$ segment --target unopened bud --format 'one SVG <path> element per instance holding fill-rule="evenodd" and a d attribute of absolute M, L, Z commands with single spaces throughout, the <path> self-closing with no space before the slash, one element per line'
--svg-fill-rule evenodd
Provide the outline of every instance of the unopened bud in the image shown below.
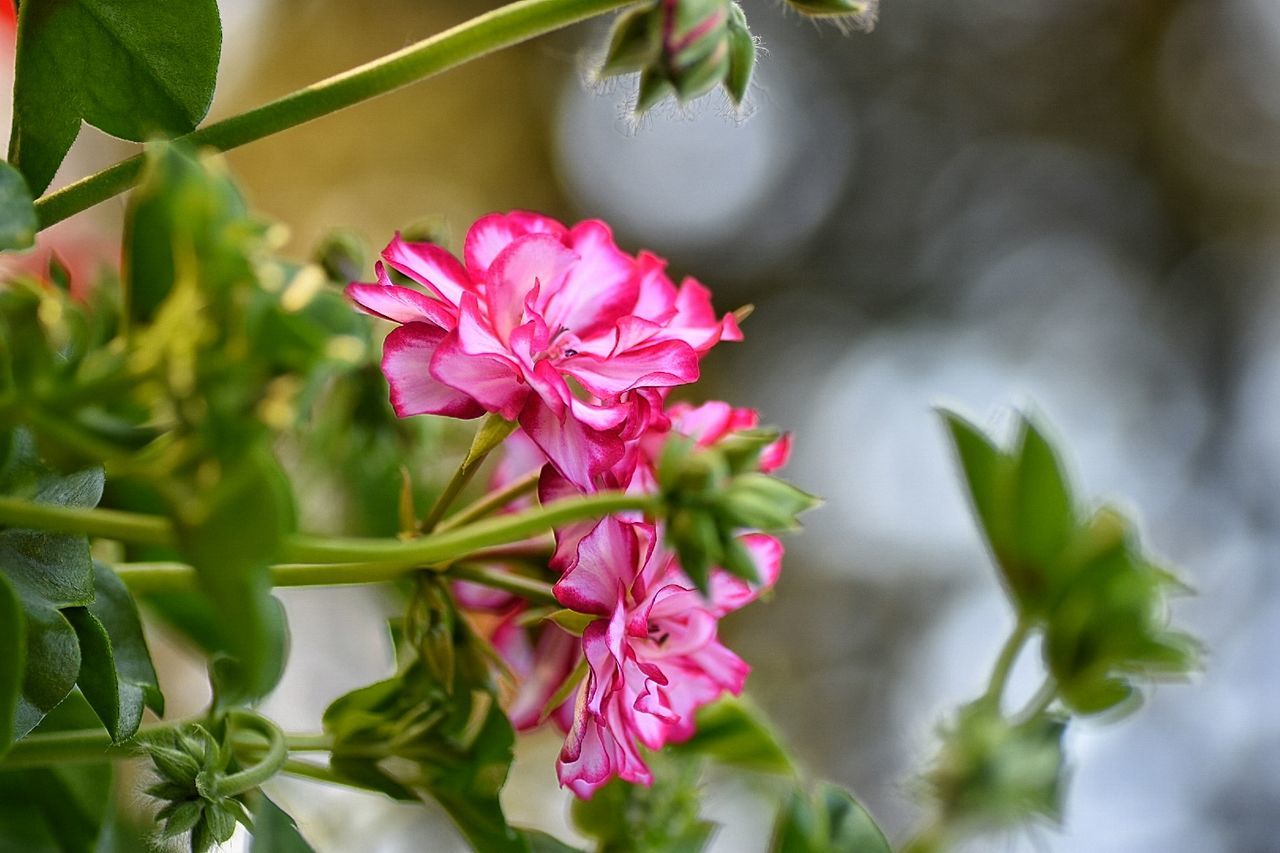
<path fill-rule="evenodd" d="M 672 94 L 683 103 L 693 100 L 721 83 L 734 104 L 740 103 L 748 87 L 755 61 L 755 42 L 749 31 L 742 10 L 731 0 L 659 0 L 653 4 L 622 15 L 615 26 L 602 72 L 604 76 L 641 72 L 636 111 L 643 112 Z"/>
<path fill-rule="evenodd" d="M 835 20 L 841 27 L 869 31 L 874 28 L 878 14 L 879 0 L 787 0 L 788 5 L 807 16 Z"/>

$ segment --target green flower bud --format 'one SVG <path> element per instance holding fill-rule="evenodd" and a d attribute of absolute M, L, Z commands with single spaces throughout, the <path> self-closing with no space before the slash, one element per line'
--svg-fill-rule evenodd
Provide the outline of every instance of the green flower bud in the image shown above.
<path fill-rule="evenodd" d="M 878 13 L 879 0 L 787 0 L 788 5 L 806 16 L 835 20 L 841 27 L 869 31 L 874 27 Z"/>
<path fill-rule="evenodd" d="M 659 0 L 649 6 L 633 10 L 620 16 L 614 27 L 602 72 L 604 76 L 641 72 L 636 112 L 643 112 L 668 96 L 674 96 L 683 104 L 707 93 L 718 84 L 723 85 L 733 104 L 741 103 L 749 85 L 755 58 L 755 42 L 749 31 L 742 10 L 731 0 Z"/>

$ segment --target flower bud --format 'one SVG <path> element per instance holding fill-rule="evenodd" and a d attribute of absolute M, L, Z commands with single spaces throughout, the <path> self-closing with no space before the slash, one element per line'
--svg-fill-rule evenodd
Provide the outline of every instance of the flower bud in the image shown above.
<path fill-rule="evenodd" d="M 621 16 L 615 25 L 602 71 L 604 76 L 641 72 L 636 111 L 643 112 L 668 96 L 674 95 L 682 103 L 694 100 L 721 83 L 734 104 L 741 102 L 749 85 L 755 59 L 755 42 L 749 31 L 742 10 L 731 0 L 659 0 L 652 5 L 633 10 Z"/>
<path fill-rule="evenodd" d="M 878 12 L 879 0 L 787 0 L 788 5 L 806 16 L 835 20 L 839 25 L 845 28 L 869 31 L 874 27 Z"/>

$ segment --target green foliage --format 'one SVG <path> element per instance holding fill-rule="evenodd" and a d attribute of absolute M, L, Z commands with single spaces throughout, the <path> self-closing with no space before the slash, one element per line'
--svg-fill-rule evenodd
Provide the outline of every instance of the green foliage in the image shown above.
<path fill-rule="evenodd" d="M 529 841 L 506 823 L 498 797 L 511 763 L 514 732 L 491 692 L 471 679 L 468 667 L 457 667 L 453 684 L 440 683 L 421 662 L 414 662 L 396 677 L 350 692 L 331 703 L 324 716 L 324 728 L 334 738 L 330 765 L 337 775 L 357 785 L 378 790 L 398 799 L 432 798 L 441 804 L 474 847 L 487 851 L 529 851 Z"/>
<path fill-rule="evenodd" d="M 847 791 L 822 782 L 810 796 L 798 788 L 779 813 L 771 848 L 776 853 L 892 853 L 885 837 L 869 813 Z"/>
<path fill-rule="evenodd" d="M 112 766 L 104 763 L 7 770 L 0 769 L 0 853 L 86 853 L 102 850 L 110 829 L 111 812 Z M 79 694 L 74 693 L 43 719 L 35 733 L 43 734 L 82 729 L 96 725 L 94 712 Z"/>
<path fill-rule="evenodd" d="M 34 243 L 38 224 L 31 193 L 22 174 L 7 163 L 0 163 L 0 251 L 30 248 Z"/>
<path fill-rule="evenodd" d="M 698 710 L 696 721 L 696 732 L 688 741 L 667 748 L 672 754 L 687 753 L 700 754 L 729 766 L 769 773 L 792 775 L 797 771 L 779 737 L 761 711 L 745 698 L 727 696 Z"/>
<path fill-rule="evenodd" d="M 707 449 L 696 449 L 692 441 L 677 436 L 667 440 L 658 464 L 658 478 L 668 515 L 666 529 L 667 544 L 677 552 L 686 575 L 705 592 L 711 568 L 718 566 L 751 582 L 759 582 L 754 564 L 736 538 L 742 530 L 784 531 L 798 528 L 797 516 L 821 503 L 818 499 L 777 478 L 758 472 L 760 452 L 778 438 L 776 433 L 763 430 L 743 430 Z"/>
<path fill-rule="evenodd" d="M 207 112 L 213 95 L 221 43 L 221 28 L 216 0 L 169 0 L 158 4 L 141 1 L 72 0 L 58 3 L 30 2 L 19 6 L 14 109 L 9 160 L 22 171 L 33 191 L 42 192 L 48 185 L 84 121 L 118 137 L 139 142 L 153 136 L 176 136 L 192 131 Z"/>
<path fill-rule="evenodd" d="M 0 739 L 0 753 L 15 739 L 25 736 L 79 684 L 114 740 L 128 739 L 138 730 L 144 705 L 160 709 L 163 705 L 132 600 L 111 570 L 93 564 L 86 537 L 7 528 L 0 534 L 0 601 L 11 613 L 0 640 L 7 675 L 0 682 L 0 720 L 8 722 Z M 8 433 L 8 455 L 0 474 L 0 492 L 43 504 L 71 507 L 95 507 L 102 494 L 103 476 L 100 468 L 65 476 L 54 474 L 40 462 L 25 431 Z"/>
<path fill-rule="evenodd" d="M 64 614 L 75 630 L 80 642 L 81 658 L 77 684 L 115 742 L 119 743 L 132 737 L 139 730 L 144 708 L 150 708 L 159 714 L 163 713 L 164 703 L 143 634 L 136 606 L 128 590 L 116 575 L 105 565 L 94 562 L 95 599 L 86 607 L 67 608 Z"/>
<path fill-rule="evenodd" d="M 293 819 L 264 794 L 259 791 L 255 798 L 252 814 L 252 840 L 249 853 L 314 853 L 313 849 L 300 833 Z"/>
<path fill-rule="evenodd" d="M 1039 714 L 1024 721 L 1009 721 L 992 703 L 978 702 L 962 707 L 955 721 L 941 731 L 942 747 L 937 761 L 925 779 L 947 823 L 985 827 L 1007 827 L 1037 818 L 1060 819 L 1065 785 L 1062 740 L 1067 721 L 1059 715 Z"/>
<path fill-rule="evenodd" d="M 584 834 L 598 840 L 598 849 L 610 853 L 697 853 L 705 848 L 717 826 L 700 818 L 699 780 L 701 773 L 700 762 L 656 753 L 648 758 L 655 779 L 650 787 L 635 785 L 616 779 L 599 789 L 590 800 L 575 800 L 571 808 L 574 825 Z"/>
<path fill-rule="evenodd" d="M 1115 510 L 1106 507 L 1086 517 L 1075 504 L 1060 459 L 1040 428 L 1022 416 L 1013 449 L 1003 451 L 977 428 L 953 413 L 942 413 L 966 477 L 970 499 L 1014 605 L 1026 621 L 1044 632 L 1043 650 L 1046 663 L 1068 705 L 1078 713 L 1093 713 L 1113 708 L 1135 694 L 1134 679 L 1184 675 L 1196 666 L 1199 646 L 1190 636 L 1169 628 L 1165 593 L 1182 589 L 1179 583 L 1145 554 L 1131 523 Z"/>

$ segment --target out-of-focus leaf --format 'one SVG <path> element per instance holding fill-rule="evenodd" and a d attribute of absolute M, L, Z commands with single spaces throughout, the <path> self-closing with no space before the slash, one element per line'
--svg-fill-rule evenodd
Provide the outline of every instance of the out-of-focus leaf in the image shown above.
<path fill-rule="evenodd" d="M 7 163 L 0 163 L 0 251 L 29 248 L 33 245 L 38 226 L 32 195 L 21 173 Z"/>
<path fill-rule="evenodd" d="M 893 853 L 886 838 L 867 810 L 847 792 L 835 786 L 821 783 L 811 797 L 798 788 L 779 812 L 771 849 L 777 853 Z"/>
<path fill-rule="evenodd" d="M 97 850 L 110 809 L 112 768 L 109 763 L 96 764 L 0 770 L 0 853 L 89 853 Z M 36 732 L 43 733 L 89 728 L 97 724 L 95 714 L 79 694 L 73 694 L 43 720 Z"/>
<path fill-rule="evenodd" d="M 704 755 L 725 764 L 763 772 L 789 775 L 795 773 L 795 767 L 780 740 L 760 710 L 747 700 L 735 697 L 727 697 L 698 710 L 696 721 L 696 734 L 686 742 L 668 747 L 673 752 L 690 752 Z"/>
<path fill-rule="evenodd" d="M 529 853 L 586 853 L 580 848 L 574 847 L 547 833 L 538 830 L 522 829 L 518 831 L 528 845 Z"/>
<path fill-rule="evenodd" d="M 23 674 L 25 666 L 25 622 L 17 592 L 4 576 L 0 573 L 0 758 L 7 751 L 12 742 L 15 727 L 14 723 L 21 692 Z"/>
<path fill-rule="evenodd" d="M 34 2 L 19 5 L 14 108 L 9 160 L 22 171 L 34 192 L 45 190 L 78 133 L 82 120 L 115 136 L 139 142 L 151 136 L 177 136 L 193 130 L 206 113 L 212 99 L 221 45 L 221 25 L 215 0 L 167 0 L 163 3 L 109 0 L 70 0 L 56 3 Z"/>
<path fill-rule="evenodd" d="M 574 800 L 571 812 L 574 824 L 584 834 L 599 841 L 599 849 L 624 853 L 697 853 L 705 848 L 718 825 L 700 818 L 699 780 L 701 773 L 700 762 L 687 756 L 668 754 L 664 751 L 649 758 L 655 781 L 650 787 L 634 785 L 615 779 L 596 791 L 590 800 Z"/>
<path fill-rule="evenodd" d="M 313 853 L 313 848 L 301 835 L 292 817 L 285 812 L 262 792 L 257 793 L 253 810 L 252 841 L 250 847 L 251 853 Z"/>
<path fill-rule="evenodd" d="M 109 568 L 95 561 L 95 598 L 88 607 L 67 608 L 64 613 L 80 638 L 81 662 L 77 684 L 115 742 L 119 742 L 132 737 L 140 727 L 144 706 L 163 713 L 163 701 L 135 605 L 128 590 Z"/>
<path fill-rule="evenodd" d="M 59 610 L 89 604 L 93 598 L 93 567 L 86 538 L 31 530 L 7 529 L 0 532 L 0 570 L 18 597 L 23 611 L 25 660 L 21 691 L 14 715 L 13 738 L 22 738 L 70 693 L 80 669 L 80 647 L 75 631 Z M 43 469 L 26 437 L 21 435 L 0 477 L 0 489 L 35 502 L 61 506 L 92 507 L 101 499 L 103 480 L 101 468 L 65 476 L 52 475 Z"/>
<path fill-rule="evenodd" d="M 339 775 L 397 798 L 431 797 L 441 804 L 476 850 L 528 852 L 530 842 L 507 824 L 498 797 L 512 759 L 513 729 L 489 691 L 473 687 L 465 667 L 458 668 L 455 683 L 447 690 L 418 661 L 399 676 L 349 693 L 332 703 L 324 716 L 324 729 L 334 737 L 330 766 Z M 391 756 L 402 760 L 394 763 L 380 760 Z"/>
<path fill-rule="evenodd" d="M 1030 562 L 1048 566 L 1061 556 L 1075 527 L 1074 507 L 1060 460 L 1040 429 L 1029 419 L 1023 418 L 1020 447 L 1016 464 L 1016 499 L 1012 505 L 1014 534 L 1019 555 Z"/>
<path fill-rule="evenodd" d="M 268 568 L 285 533 L 294 529 L 294 510 L 288 482 L 267 449 L 259 447 L 246 454 L 234 467 L 224 472 L 222 481 L 205 500 L 202 518 L 180 520 L 178 525 L 179 545 L 184 556 L 197 570 L 201 587 L 217 609 L 221 624 L 221 646 L 230 657 L 215 662 L 219 701 L 230 704 L 264 695 L 274 687 L 282 673 L 286 654 L 287 631 L 281 606 L 271 595 Z"/>

